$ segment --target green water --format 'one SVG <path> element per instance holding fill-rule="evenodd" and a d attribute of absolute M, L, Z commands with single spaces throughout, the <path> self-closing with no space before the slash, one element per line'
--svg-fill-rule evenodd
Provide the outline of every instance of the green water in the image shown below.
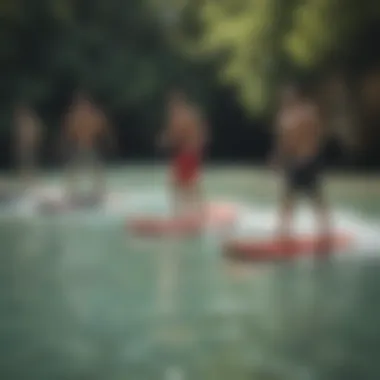
<path fill-rule="evenodd" d="M 141 240 L 129 234 L 120 219 L 104 218 L 99 214 L 87 222 L 80 218 L 63 223 L 60 216 L 25 218 L 9 215 L 0 221 L 0 349 L 0 379 L 56 380 L 63 379 L 145 380 L 172 379 L 216 380 L 271 379 L 295 379 L 298 372 L 306 379 L 305 370 L 327 374 L 340 378 L 331 368 L 342 360 L 339 353 L 347 351 L 341 338 L 347 317 L 354 315 L 362 277 L 367 268 L 355 261 L 316 267 L 306 263 L 252 267 L 233 265 L 225 261 L 220 253 L 221 236 L 217 234 L 182 240 Z M 269 173 L 229 168 L 215 168 L 208 171 L 204 182 L 208 196 L 271 204 L 276 201 L 276 185 Z M 329 183 L 329 193 L 332 204 L 353 208 L 373 218 L 380 216 L 379 183 L 375 178 L 347 178 L 337 179 L 333 177 Z M 137 167 L 116 169 L 109 172 L 110 189 L 133 193 L 165 187 L 165 174 L 161 168 Z M 58 183 L 60 177 L 46 176 L 45 182 Z"/>

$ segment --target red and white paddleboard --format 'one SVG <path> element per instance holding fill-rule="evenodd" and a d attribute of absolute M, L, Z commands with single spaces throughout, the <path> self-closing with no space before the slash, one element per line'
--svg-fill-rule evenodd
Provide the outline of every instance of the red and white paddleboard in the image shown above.
<path fill-rule="evenodd" d="M 277 238 L 268 238 L 264 240 L 244 239 L 236 239 L 225 243 L 224 248 L 224 252 L 226 256 L 232 259 L 244 261 L 261 262 L 269 261 L 284 260 L 312 254 L 318 254 L 322 255 L 328 252 L 333 252 L 342 250 L 348 248 L 353 239 L 352 237 L 346 234 L 337 234 L 326 240 L 322 240 L 315 236 L 301 236 L 294 238 L 290 241 L 284 242 Z"/>
<path fill-rule="evenodd" d="M 238 215 L 238 211 L 236 206 L 232 204 L 215 203 L 208 206 L 204 219 L 186 218 L 188 219 L 174 219 L 165 217 L 145 216 L 134 218 L 127 223 L 127 226 L 133 233 L 144 236 L 160 236 L 180 234 L 193 234 L 201 231 L 203 227 L 208 226 L 208 227 L 221 228 L 227 226 L 235 221 Z"/>

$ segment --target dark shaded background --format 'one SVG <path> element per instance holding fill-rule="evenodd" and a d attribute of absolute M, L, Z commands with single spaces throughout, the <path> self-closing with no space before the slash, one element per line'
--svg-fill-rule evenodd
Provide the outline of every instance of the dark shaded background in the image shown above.
<path fill-rule="evenodd" d="M 336 24 L 325 38 L 325 47 L 304 67 L 290 54 L 284 52 L 283 36 L 297 28 L 296 21 L 288 22 L 302 4 L 290 1 L 287 8 L 279 8 L 281 14 L 275 13 L 277 24 L 268 18 L 268 27 L 272 32 L 266 41 L 273 47 L 270 51 L 263 50 L 262 56 L 274 62 L 270 80 L 264 82 L 270 95 L 263 108 L 255 108 L 241 98 L 245 78 L 256 75 L 265 78 L 264 68 L 253 65 L 236 81 L 226 81 L 220 74 L 234 53 L 228 51 L 228 46 L 212 50 L 212 54 L 205 54 L 201 48 L 190 54 L 187 48 L 199 42 L 212 30 L 218 35 L 218 29 L 204 21 L 205 2 L 201 1 L 187 4 L 176 1 L 136 1 L 36 0 L 32 2 L 24 0 L 3 0 L 0 7 L 1 26 L 0 33 L 0 58 L 2 63 L 0 108 L 1 112 L 0 164 L 4 169 L 12 166 L 10 139 L 13 110 L 20 101 L 36 109 L 43 121 L 47 135 L 42 160 L 45 166 L 54 166 L 62 160 L 56 146 L 60 124 L 69 106 L 72 95 L 78 88 L 86 91 L 107 114 L 115 128 L 119 141 L 119 151 L 107 157 L 114 161 L 132 160 L 139 161 L 165 158 L 154 148 L 155 135 L 163 123 L 166 93 L 174 86 L 183 88 L 205 112 L 211 125 L 213 139 L 209 154 L 209 161 L 264 163 L 271 146 L 272 119 L 275 109 L 275 92 L 283 80 L 290 80 L 306 85 L 317 98 L 326 112 L 325 124 L 330 133 L 326 151 L 326 161 L 331 165 L 346 169 L 375 170 L 380 167 L 379 130 L 380 83 L 375 92 L 375 106 L 368 107 L 360 91 L 363 80 L 380 72 L 378 40 L 380 35 L 378 6 L 368 2 L 351 1 L 344 5 L 327 8 L 326 24 L 330 16 L 344 32 L 335 33 Z M 349 120 L 346 133 L 357 143 L 354 148 L 334 132 L 334 119 L 343 115 Z M 334 80 L 340 82 L 344 90 L 336 93 L 327 84 Z M 226 7 L 226 17 L 237 17 L 227 1 L 219 6 Z M 313 20 L 320 14 L 310 5 L 306 16 Z M 317 20 L 320 24 L 316 30 L 322 34 L 328 26 Z M 260 48 L 247 45 L 246 49 Z"/>

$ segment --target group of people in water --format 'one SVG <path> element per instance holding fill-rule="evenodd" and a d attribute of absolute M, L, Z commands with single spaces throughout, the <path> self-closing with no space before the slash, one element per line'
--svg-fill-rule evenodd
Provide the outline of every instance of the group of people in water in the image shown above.
<path fill-rule="evenodd" d="M 330 225 L 328 209 L 321 184 L 321 153 L 325 139 L 325 135 L 318 106 L 312 98 L 307 96 L 295 86 L 290 86 L 283 89 L 279 101 L 279 108 L 274 126 L 275 138 L 273 151 L 270 157 L 269 165 L 283 177 L 283 187 L 280 206 L 278 235 L 285 239 L 289 238 L 292 215 L 298 195 L 305 195 L 311 200 L 315 210 L 321 235 L 324 242 L 329 235 Z M 202 159 L 211 137 L 210 130 L 204 117 L 197 106 L 190 101 L 182 91 L 172 91 L 168 98 L 166 123 L 156 142 L 159 148 L 169 151 L 172 157 L 170 190 L 172 195 L 173 215 L 176 219 L 189 216 L 203 219 L 204 203 L 201 182 Z M 60 143 L 67 155 L 68 183 L 66 195 L 69 199 L 75 193 L 81 168 L 93 174 L 93 191 L 100 196 L 105 193 L 105 184 L 99 152 L 101 144 L 107 143 L 114 148 L 116 141 L 115 135 L 104 113 L 83 94 L 77 94 L 62 125 Z M 31 186 L 35 173 L 38 157 L 43 141 L 43 128 L 36 114 L 26 106 L 20 106 L 15 113 L 14 143 L 16 160 L 23 183 L 27 186 Z"/>
<path fill-rule="evenodd" d="M 82 176 L 82 171 L 92 175 L 92 186 L 91 193 L 100 199 L 105 191 L 105 183 L 100 152 L 106 143 L 109 147 L 115 147 L 116 141 L 113 130 L 104 113 L 87 97 L 79 92 L 75 97 L 63 121 L 57 144 L 53 144 L 60 156 L 65 157 L 67 172 L 67 187 L 65 193 L 67 200 L 73 199 L 78 191 L 78 185 Z M 22 105 L 15 110 L 13 134 L 14 159 L 21 185 L 26 189 L 31 188 L 34 184 L 36 178 L 40 155 L 46 134 L 43 125 L 34 111 L 26 106 Z"/>
<path fill-rule="evenodd" d="M 321 250 L 326 251 L 330 242 L 330 224 L 329 211 L 323 191 L 322 180 L 321 176 L 323 167 L 322 156 L 326 133 L 323 129 L 322 119 L 317 103 L 299 88 L 295 86 L 287 86 L 280 92 L 279 107 L 274 127 L 275 133 L 274 147 L 270 157 L 270 165 L 277 173 L 283 177 L 283 189 L 281 193 L 279 219 L 278 235 L 283 242 L 291 242 L 291 230 L 293 213 L 298 196 L 305 196 L 311 201 L 318 222 Z M 182 93 L 175 93 L 170 96 L 167 124 L 160 141 L 163 147 L 171 148 L 173 153 L 172 175 L 173 209 L 175 216 L 180 217 L 194 211 L 196 216 L 203 220 L 204 205 L 200 183 L 200 174 L 202 166 L 202 157 L 210 137 L 210 132 L 205 120 L 197 107 L 190 103 Z"/>

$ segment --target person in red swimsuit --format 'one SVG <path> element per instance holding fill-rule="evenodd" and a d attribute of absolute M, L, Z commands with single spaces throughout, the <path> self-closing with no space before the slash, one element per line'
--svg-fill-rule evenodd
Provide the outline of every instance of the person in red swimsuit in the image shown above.
<path fill-rule="evenodd" d="M 196 215 L 192 214 L 191 216 L 202 217 L 203 206 L 200 179 L 203 152 L 206 142 L 206 125 L 203 117 L 197 107 L 190 103 L 187 99 L 184 93 L 176 91 L 170 94 L 168 106 L 168 118 L 166 127 L 160 139 L 160 146 L 171 149 L 174 154 L 172 164 L 172 179 L 173 201 L 174 210 L 175 217 L 183 217 L 190 216 L 189 212 L 196 212 Z"/>

